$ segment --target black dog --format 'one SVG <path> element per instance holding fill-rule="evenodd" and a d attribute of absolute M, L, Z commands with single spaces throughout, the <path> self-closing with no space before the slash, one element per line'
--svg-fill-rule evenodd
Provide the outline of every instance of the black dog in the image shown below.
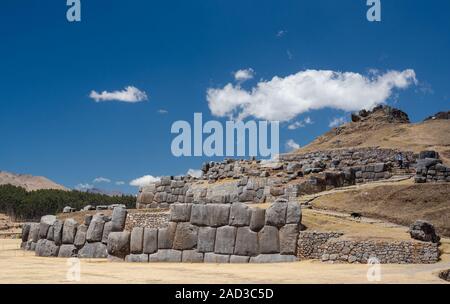
<path fill-rule="evenodd" d="M 351 217 L 355 219 L 361 219 L 362 215 L 359 213 L 354 212 L 350 214 Z"/>

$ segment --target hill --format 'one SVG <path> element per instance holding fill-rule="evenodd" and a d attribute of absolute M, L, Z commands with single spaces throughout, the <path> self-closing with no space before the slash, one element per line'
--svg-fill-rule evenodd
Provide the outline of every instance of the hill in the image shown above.
<path fill-rule="evenodd" d="M 358 114 L 352 114 L 352 121 L 348 123 L 333 129 L 321 136 L 317 138 L 309 144 L 295 151 L 295 153 L 305 153 L 322 150 L 356 147 L 374 147 L 398 149 L 417 153 L 424 150 L 434 150 L 439 152 L 444 163 L 450 165 L 450 120 L 446 119 L 428 119 L 419 123 L 410 124 L 407 114 L 399 110 L 386 106 L 380 106 L 370 111 L 362 111 Z"/>
<path fill-rule="evenodd" d="M 56 183 L 45 177 L 20 174 L 16 174 L 3 171 L 0 171 L 0 185 L 10 184 L 17 187 L 22 187 L 28 191 L 32 191 L 46 189 L 63 190 L 67 191 L 68 189 L 63 186 Z"/>

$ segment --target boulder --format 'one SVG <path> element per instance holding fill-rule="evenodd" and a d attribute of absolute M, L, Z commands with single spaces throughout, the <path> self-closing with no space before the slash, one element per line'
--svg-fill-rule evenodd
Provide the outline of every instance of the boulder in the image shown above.
<path fill-rule="evenodd" d="M 299 230 L 298 224 L 288 224 L 280 228 L 279 234 L 280 244 L 280 253 L 286 255 L 296 255 L 297 249 L 297 242 Z"/>
<path fill-rule="evenodd" d="M 288 204 L 286 200 L 276 200 L 266 211 L 266 217 L 265 221 L 266 225 L 278 227 L 284 226 L 286 222 L 286 218 L 287 208 Z"/>
<path fill-rule="evenodd" d="M 253 258 L 252 256 L 250 259 L 250 263 L 279 263 L 294 262 L 298 260 L 296 256 L 292 255 L 271 254 L 261 254 Z"/>
<path fill-rule="evenodd" d="M 204 254 L 195 250 L 184 250 L 182 253 L 182 262 L 187 263 L 203 263 L 204 258 Z"/>
<path fill-rule="evenodd" d="M 224 227 L 219 227 L 216 232 L 215 247 L 214 252 L 220 254 L 233 254 L 234 252 L 235 243 L 236 235 L 237 228 L 232 226 L 222 226 Z"/>
<path fill-rule="evenodd" d="M 250 229 L 257 232 L 261 230 L 264 227 L 265 223 L 265 209 L 259 208 L 252 208 L 252 212 L 250 224 Z"/>
<path fill-rule="evenodd" d="M 143 241 L 143 252 L 146 254 L 150 254 L 155 253 L 158 249 L 158 229 L 154 228 L 144 228 Z"/>
<path fill-rule="evenodd" d="M 100 242 L 94 242 L 92 243 L 85 243 L 85 244 L 78 252 L 78 258 L 105 258 L 108 256 L 107 251 L 107 246 L 104 244 Z"/>
<path fill-rule="evenodd" d="M 198 232 L 198 236 L 197 249 L 200 252 L 213 252 L 214 250 L 215 245 L 216 229 L 218 228 L 206 227 L 200 227 Z"/>
<path fill-rule="evenodd" d="M 23 223 L 22 230 L 21 238 L 22 242 L 24 242 L 28 241 L 29 235 L 30 233 L 31 223 L 25 223 L 24 225 Z"/>
<path fill-rule="evenodd" d="M 173 244 L 173 249 L 180 250 L 186 250 L 195 248 L 197 245 L 198 231 L 198 227 L 191 224 L 187 222 L 181 222 L 177 224 L 176 231 Z"/>
<path fill-rule="evenodd" d="M 76 210 L 76 209 L 69 206 L 67 206 L 63 208 L 63 213 L 68 213 L 75 212 Z"/>
<path fill-rule="evenodd" d="M 177 222 L 186 222 L 190 221 L 192 204 L 176 203 L 175 203 L 170 206 L 170 221 Z"/>
<path fill-rule="evenodd" d="M 61 245 L 63 241 L 62 238 L 62 234 L 64 222 L 61 220 L 56 220 L 54 224 L 53 225 L 53 238 L 56 245 Z"/>
<path fill-rule="evenodd" d="M 73 244 L 76 234 L 78 226 L 78 224 L 74 219 L 70 218 L 64 221 L 64 223 L 62 233 L 62 243 L 65 244 Z"/>
<path fill-rule="evenodd" d="M 112 220 L 112 230 L 110 231 L 117 232 L 122 231 L 124 230 L 127 216 L 127 212 L 128 213 L 126 209 L 121 207 L 117 207 L 113 210 L 111 222 Z"/>
<path fill-rule="evenodd" d="M 93 215 L 85 215 L 84 220 L 84 226 L 85 224 L 88 228 L 93 218 Z"/>
<path fill-rule="evenodd" d="M 120 258 L 124 259 L 126 256 L 130 254 L 130 233 L 126 231 L 122 231 L 124 232 L 112 232 L 109 234 L 107 248 L 107 253 L 110 255 Z"/>
<path fill-rule="evenodd" d="M 39 239 L 39 230 L 40 224 L 38 223 L 31 223 L 30 227 L 29 238 L 33 243 L 37 243 L 37 242 Z"/>
<path fill-rule="evenodd" d="M 258 254 L 258 233 L 251 231 L 249 227 L 239 227 L 237 230 L 234 252 L 235 255 L 248 256 L 254 256 Z"/>
<path fill-rule="evenodd" d="M 207 206 L 203 204 L 193 204 L 191 208 L 191 213 L 190 222 L 195 225 L 200 226 L 204 226 L 208 225 L 208 221 Z"/>
<path fill-rule="evenodd" d="M 149 255 L 149 262 L 168 262 L 177 263 L 181 262 L 182 258 L 182 252 L 178 250 L 168 249 L 159 249 L 156 253 L 152 254 Z"/>
<path fill-rule="evenodd" d="M 134 227 L 132 230 L 130 240 L 130 252 L 133 254 L 139 254 L 143 252 L 143 240 L 144 228 L 140 227 Z"/>
<path fill-rule="evenodd" d="M 49 240 L 54 241 L 54 226 L 52 226 L 54 225 L 50 226 L 48 230 L 46 239 Z"/>
<path fill-rule="evenodd" d="M 215 227 L 223 226 L 228 225 L 229 221 L 229 219 L 230 205 L 226 204 L 208 204 L 207 206 L 206 204 L 208 221 L 208 226 Z"/>
<path fill-rule="evenodd" d="M 102 235 L 102 243 L 107 244 L 108 237 L 112 230 L 112 221 L 110 221 L 105 223 Z"/>
<path fill-rule="evenodd" d="M 410 227 L 409 231 L 411 238 L 422 241 L 427 242 L 437 243 L 440 241 L 440 237 L 437 235 L 434 227 L 432 224 L 422 220 L 416 220 Z"/>
<path fill-rule="evenodd" d="M 53 225 L 56 220 L 56 216 L 52 215 L 48 215 L 41 217 L 41 219 L 39 225 L 39 238 L 41 239 L 45 239 L 47 236 L 48 231 L 49 227 Z"/>
<path fill-rule="evenodd" d="M 266 254 L 273 253 L 279 253 L 280 251 L 279 237 L 279 233 L 277 228 L 273 226 L 264 226 L 264 227 L 258 234 L 259 245 L 259 249 L 260 253 Z"/>
<path fill-rule="evenodd" d="M 35 252 L 36 256 L 47 257 L 54 257 L 58 256 L 59 246 L 58 246 L 52 241 L 44 239 L 40 239 L 36 244 Z"/>
<path fill-rule="evenodd" d="M 173 245 L 173 241 L 175 236 L 177 224 L 176 222 L 169 222 L 168 226 L 166 228 L 162 228 L 158 230 L 158 248 L 161 249 L 172 249 Z"/>
<path fill-rule="evenodd" d="M 92 219 L 92 220 L 87 231 L 86 238 L 88 243 L 89 242 L 101 242 L 103 235 L 103 230 L 105 223 L 105 219 L 103 214 L 96 214 Z"/>
<path fill-rule="evenodd" d="M 215 253 L 209 252 L 204 254 L 204 263 L 229 263 L 230 259 L 230 255 L 217 254 Z"/>
<path fill-rule="evenodd" d="M 240 227 L 245 226 L 249 226 L 250 224 L 251 217 L 252 213 L 252 210 L 246 204 L 238 202 L 236 202 L 231 205 L 229 221 L 229 225 L 234 226 Z"/>
<path fill-rule="evenodd" d="M 86 241 L 86 236 L 88 227 L 86 225 L 82 224 L 83 225 L 79 225 L 77 231 L 76 236 L 75 234 L 74 244 L 77 248 L 81 248 L 85 245 Z"/>
<path fill-rule="evenodd" d="M 127 262 L 138 263 L 148 263 L 149 261 L 149 256 L 150 255 L 141 253 L 142 254 L 130 254 L 125 257 L 125 261 Z"/>
<path fill-rule="evenodd" d="M 76 247 L 74 245 L 70 244 L 64 244 L 60 246 L 59 250 L 58 257 L 67 257 L 65 258 L 73 257 L 77 257 L 77 253 L 78 251 Z"/>
<path fill-rule="evenodd" d="M 424 159 L 428 158 L 435 159 L 439 159 L 439 153 L 435 151 L 431 150 L 427 150 L 429 151 L 421 151 L 419 154 L 419 159 Z"/>

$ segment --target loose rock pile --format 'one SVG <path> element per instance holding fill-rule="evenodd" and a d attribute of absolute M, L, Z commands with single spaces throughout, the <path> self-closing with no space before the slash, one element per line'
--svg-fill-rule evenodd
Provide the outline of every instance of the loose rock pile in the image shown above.
<path fill-rule="evenodd" d="M 171 205 L 170 221 L 167 227 L 160 229 L 135 227 L 131 233 L 127 232 L 111 233 L 108 240 L 108 252 L 110 260 L 123 260 L 131 262 L 194 262 L 217 263 L 255 263 L 296 261 L 297 239 L 301 218 L 301 210 L 299 205 L 295 203 L 290 203 L 285 200 L 279 200 L 266 210 L 258 208 L 251 208 L 244 203 L 222 204 L 183 204 L 177 203 Z"/>
<path fill-rule="evenodd" d="M 436 233 L 435 229 L 433 225 L 427 222 L 422 220 L 418 220 L 411 225 L 410 228 L 409 232 L 411 236 L 411 238 L 426 242 L 438 243 L 440 240 L 440 238 Z"/>

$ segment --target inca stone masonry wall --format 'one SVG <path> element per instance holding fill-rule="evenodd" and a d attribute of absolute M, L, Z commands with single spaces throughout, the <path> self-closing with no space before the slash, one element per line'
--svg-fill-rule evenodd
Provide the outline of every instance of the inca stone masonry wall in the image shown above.
<path fill-rule="evenodd" d="M 300 232 L 298 242 L 298 257 L 301 259 L 319 259 L 323 261 L 357 263 L 367 263 L 368 259 L 373 257 L 377 258 L 379 262 L 383 264 L 390 263 L 402 264 L 406 263 L 423 264 L 436 263 L 439 259 L 440 254 L 438 244 L 432 243 L 413 241 L 391 241 L 369 240 L 362 241 L 341 239 L 341 234 L 331 232 L 308 232 Z"/>

